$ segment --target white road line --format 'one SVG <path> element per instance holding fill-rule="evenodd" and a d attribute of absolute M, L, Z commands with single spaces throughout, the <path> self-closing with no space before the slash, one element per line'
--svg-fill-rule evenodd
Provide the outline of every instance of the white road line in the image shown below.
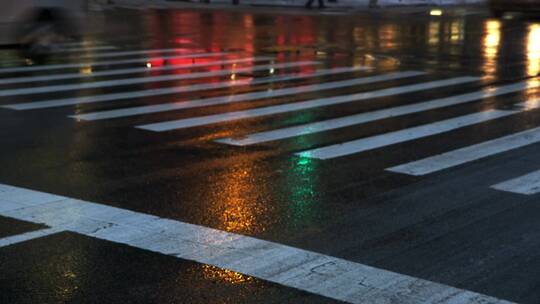
<path fill-rule="evenodd" d="M 507 136 L 466 147 L 412 162 L 392 167 L 387 169 L 388 171 L 416 176 L 422 176 L 457 166 L 494 155 L 502 153 L 540 142 L 540 128 L 533 129 L 517 133 Z"/>
<path fill-rule="evenodd" d="M 271 57 L 251 57 L 253 58 L 248 58 L 225 60 L 218 60 L 210 62 L 204 62 L 185 64 L 173 64 L 148 68 L 149 67 L 141 67 L 113 70 L 97 71 L 90 73 L 79 73 L 81 72 L 50 75 L 6 78 L 1 78 L 0 85 L 16 84 L 43 81 L 50 81 L 71 79 L 84 78 L 93 78 L 106 76 L 123 75 L 127 74 L 151 72 L 162 71 L 170 71 L 184 69 L 190 69 L 203 67 L 245 63 L 265 61 L 270 61 L 274 59 Z"/>
<path fill-rule="evenodd" d="M 388 146 L 438 134 L 480 123 L 515 114 L 520 111 L 507 111 L 491 110 L 483 112 L 476 113 L 436 122 L 415 127 L 351 141 L 296 153 L 296 155 L 303 157 L 321 159 L 326 160 L 372 150 Z"/>
<path fill-rule="evenodd" d="M 56 85 L 24 88 L 0 90 L 0 97 L 5 97 L 25 95 L 48 93 L 52 92 L 56 93 L 68 91 L 103 88 L 110 88 L 118 86 L 123 86 L 139 84 L 163 82 L 168 81 L 183 80 L 232 75 L 234 73 L 248 73 L 258 71 L 266 71 L 273 68 L 279 68 L 279 65 L 271 64 L 269 65 L 264 65 L 215 71 L 180 74 L 172 74 L 153 76 L 136 77 L 101 81 L 62 85 Z M 316 64 L 316 62 L 300 62 L 303 63 Z M 290 66 L 282 65 L 286 68 Z"/>
<path fill-rule="evenodd" d="M 163 122 L 137 126 L 137 128 L 156 132 L 160 132 L 172 130 L 212 124 L 216 123 L 233 121 L 242 119 L 253 118 L 302 110 L 346 103 L 395 95 L 414 92 L 477 81 L 480 79 L 476 77 L 460 77 L 423 83 L 390 88 L 374 91 L 311 100 L 281 105 L 266 107 L 234 112 L 184 119 Z"/>
<path fill-rule="evenodd" d="M 62 47 L 78 47 L 87 46 L 100 45 L 104 45 L 105 43 L 101 41 L 75 41 L 71 42 L 64 42 L 59 45 Z"/>
<path fill-rule="evenodd" d="M 318 122 L 251 134 L 238 139 L 232 138 L 227 138 L 216 140 L 221 143 L 238 146 L 245 146 L 310 134 L 336 129 L 389 118 L 456 105 L 482 99 L 511 93 L 540 86 L 540 83 L 533 83 L 521 82 L 514 84 L 485 89 L 480 91 L 443 98 L 433 100 L 425 102 L 389 108 Z"/>
<path fill-rule="evenodd" d="M 294 87 L 260 92 L 248 93 L 236 95 L 216 97 L 175 103 L 136 107 L 116 110 L 89 113 L 72 116 L 70 116 L 78 120 L 98 120 L 116 118 L 169 111 L 183 109 L 233 103 L 242 101 L 272 98 L 289 95 L 298 94 L 302 94 L 316 91 L 332 89 L 378 82 L 417 76 L 425 74 L 424 72 L 407 71 L 405 72 L 399 72 L 342 81 L 338 81 L 319 84 Z"/>
<path fill-rule="evenodd" d="M 502 191 L 526 195 L 532 195 L 540 193 L 540 170 L 504 182 L 491 186 L 491 188 Z"/>
<path fill-rule="evenodd" d="M 337 258 L 272 242 L 169 219 L 162 218 L 104 205 L 72 199 L 65 197 L 62 201 L 44 202 L 37 200 L 21 202 L 15 210 L 1 211 L 0 215 L 36 223 L 43 223 L 49 226 L 95 238 L 128 245 L 134 247 L 218 267 L 315 294 L 350 303 L 389 303 L 399 298 L 399 303 L 410 304 L 445 304 L 468 303 L 512 304 L 506 301 L 480 294 Z M 0 201 L 9 199 L 9 192 L 0 192 Z M 14 191 L 33 191 L 20 188 Z"/>
<path fill-rule="evenodd" d="M 115 60 L 96 62 L 76 63 L 58 64 L 46 65 L 30 66 L 7 68 L 0 68 L 0 74 L 7 73 L 25 72 L 48 71 L 63 69 L 82 68 L 105 66 L 118 65 L 134 63 L 144 63 L 149 62 L 153 60 L 161 60 L 180 59 L 191 58 L 195 59 L 197 58 L 216 57 L 223 56 L 230 53 L 198 53 L 196 54 L 191 54 L 172 56 L 159 57 L 147 58 L 140 58 L 120 60 Z"/>
<path fill-rule="evenodd" d="M 98 51 L 115 50 L 118 48 L 114 46 L 82 46 L 80 47 L 61 48 L 58 50 L 53 50 L 54 53 L 71 53 L 89 51 Z M 101 54 L 96 54 L 91 56 L 94 58 L 98 58 Z M 105 54 L 115 54 L 113 53 L 102 53 Z M 110 57 L 108 56 L 103 56 L 106 57 Z"/>
<path fill-rule="evenodd" d="M 84 57 L 95 58 L 111 58 L 127 56 L 136 55 L 143 55 L 166 54 L 176 54 L 180 55 L 186 51 L 186 49 L 171 48 L 169 49 L 162 49 L 140 50 L 131 51 L 113 52 L 93 54 L 90 54 Z"/>
<path fill-rule="evenodd" d="M 28 241 L 34 240 L 43 237 L 58 233 L 64 231 L 63 229 L 59 228 L 46 228 L 48 229 L 43 229 L 29 232 L 0 239 L 0 248 L 9 246 Z"/>
<path fill-rule="evenodd" d="M 255 85 L 295 80 L 342 73 L 351 72 L 351 68 L 336 68 L 334 69 L 323 69 L 312 73 L 296 74 L 288 74 L 261 78 L 241 80 L 236 80 L 228 82 L 202 84 L 180 87 L 176 87 L 135 91 L 120 93 L 115 93 L 83 97 L 68 98 L 62 99 L 7 105 L 1 107 L 16 110 L 27 110 L 49 108 L 80 104 L 103 102 L 137 98 L 154 96 L 158 96 L 174 94 L 197 91 L 228 88 L 238 86 Z M 276 68 L 293 67 L 309 65 L 301 62 L 294 62 L 296 63 L 277 64 L 272 67 Z"/>

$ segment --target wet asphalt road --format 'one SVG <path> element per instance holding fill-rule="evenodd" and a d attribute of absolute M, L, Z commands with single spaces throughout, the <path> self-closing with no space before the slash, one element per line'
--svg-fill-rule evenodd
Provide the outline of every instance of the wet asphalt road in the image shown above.
<path fill-rule="evenodd" d="M 69 46 L 44 64 L 18 69 L 23 64 L 9 49 L 0 52 L 0 183 L 71 197 L 267 240 L 515 302 L 540 303 L 540 213 L 539 196 L 496 190 L 490 186 L 540 170 L 540 145 L 533 143 L 419 177 L 393 172 L 385 169 L 539 127 L 537 77 L 540 70 L 540 24 L 524 19 L 494 20 L 481 7 L 467 10 L 453 9 L 440 16 L 430 16 L 426 10 L 320 15 L 299 11 L 286 14 L 195 10 L 112 10 L 99 17 L 108 31 L 88 37 L 82 49 Z M 173 258 L 68 232 L 0 248 L 0 303 L 335 303 L 331 299 L 207 265 Z M 247 139 L 251 134 L 335 119 L 480 91 L 485 93 L 523 81 L 527 87 L 509 93 L 359 122 L 315 132 L 308 124 L 302 134 L 237 147 L 216 141 L 224 138 Z M 388 135 L 358 144 L 364 148 L 382 140 L 379 146 L 324 159 L 315 157 L 319 148 L 384 134 Z M 405 140 L 418 126 L 430 124 L 429 130 L 448 126 L 432 124 L 480 112 L 479 121 Z M 38 229 L 44 226 L 0 216 L 0 239 Z M 463 79 L 456 83 L 402 92 L 398 89 L 446 79 Z M 148 126 L 183 119 L 184 127 L 160 131 Z M 262 116 L 245 111 L 279 105 L 283 110 Z M 315 99 L 331 103 L 296 109 L 287 106 Z M 145 113 L 146 106 L 175 103 L 183 106 Z M 83 115 L 100 112 L 118 117 L 90 121 Z M 331 104 L 334 96 L 357 94 L 349 102 Z M 407 71 L 423 72 L 386 80 L 386 74 Z M 384 79 L 344 85 L 344 81 L 379 76 Z M 159 89 L 192 87 L 183 92 L 157 94 Z M 270 95 L 238 100 L 226 99 L 263 92 Z M 345 67 L 355 69 L 318 75 L 320 71 Z M 162 50 L 149 54 L 120 54 L 139 50 Z M 506 115 L 486 119 L 493 109 Z M 289 87 L 298 89 L 275 96 Z M 188 54 L 213 53 L 193 58 Z M 527 110 L 517 104 L 526 102 Z"/>

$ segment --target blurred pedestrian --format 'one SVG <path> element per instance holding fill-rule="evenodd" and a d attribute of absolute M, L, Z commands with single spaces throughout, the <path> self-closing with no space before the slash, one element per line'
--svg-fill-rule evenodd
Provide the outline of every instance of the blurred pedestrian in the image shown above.
<path fill-rule="evenodd" d="M 308 0 L 308 1 L 305 6 L 307 8 L 312 8 L 312 5 L 315 0 Z M 319 8 L 325 8 L 324 1 L 325 0 L 318 0 Z"/>

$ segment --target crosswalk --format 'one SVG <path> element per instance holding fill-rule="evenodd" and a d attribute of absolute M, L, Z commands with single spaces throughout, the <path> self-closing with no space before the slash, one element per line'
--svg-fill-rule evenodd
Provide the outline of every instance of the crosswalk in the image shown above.
<path fill-rule="evenodd" d="M 246 121 L 263 120 L 281 116 L 295 116 L 308 111 L 319 111 L 338 106 L 352 107 L 339 116 L 320 119 L 314 118 L 296 123 L 273 123 L 271 129 L 265 127 L 250 131 L 249 127 L 240 133 L 224 138 L 211 139 L 214 144 L 232 147 L 247 147 L 271 143 L 277 145 L 290 139 L 337 131 L 347 128 L 362 129 L 366 124 L 397 119 L 406 119 L 408 115 L 425 115 L 427 121 L 357 138 L 354 134 L 344 140 L 317 142 L 285 152 L 296 157 L 327 161 L 362 156 L 363 152 L 384 150 L 398 144 L 408 144 L 414 150 L 414 140 L 443 137 L 454 131 L 492 123 L 538 110 L 540 102 L 536 95 L 540 82 L 533 79 L 502 83 L 491 83 L 488 79 L 472 75 L 456 75 L 417 70 L 384 70 L 370 66 L 334 66 L 324 62 L 310 59 L 284 61 L 273 56 L 248 54 L 240 52 L 210 52 L 203 50 L 188 52 L 184 49 L 125 50 L 104 44 L 94 44 L 91 48 L 99 53 L 81 55 L 81 62 L 31 66 L 20 66 L 0 69 L 0 107 L 7 110 L 25 111 L 77 106 L 77 112 L 67 115 L 71 119 L 97 123 L 104 120 L 123 119 L 137 118 L 132 125 L 135 129 L 160 133 Z M 386 172 L 422 177 L 455 168 L 540 142 L 540 127 L 532 126 L 528 129 L 421 159 L 387 167 Z M 540 190 L 540 170 L 493 185 L 492 189 L 526 195 L 537 194 Z M 489 106 L 435 121 L 429 118 L 430 111 L 452 110 L 465 105 L 485 103 Z M 82 51 L 89 46 L 73 44 L 65 47 L 70 52 Z M 509 109 L 499 108 L 505 103 L 505 97 L 515 101 Z M 154 97 L 165 97 L 156 102 L 139 102 Z M 205 114 L 189 113 L 189 109 L 204 109 Z M 160 120 L 159 113 L 170 113 L 167 120 Z M 180 118 L 170 119 L 176 111 L 183 111 Z M 367 104 L 369 110 L 356 110 Z M 90 111 L 80 106 L 90 104 Z M 121 106 L 109 108 L 114 102 Z"/>

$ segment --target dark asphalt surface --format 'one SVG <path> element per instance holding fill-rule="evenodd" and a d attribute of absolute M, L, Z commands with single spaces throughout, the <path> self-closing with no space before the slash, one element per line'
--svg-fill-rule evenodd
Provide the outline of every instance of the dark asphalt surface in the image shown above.
<path fill-rule="evenodd" d="M 434 122 L 492 108 L 513 109 L 512 105 L 538 96 L 534 89 L 445 108 L 242 148 L 222 145 L 213 140 L 344 116 L 476 91 L 488 86 L 508 84 L 523 80 L 535 81 L 540 69 L 540 24 L 528 19 L 490 20 L 486 10 L 475 8 L 468 10 L 450 10 L 441 17 L 429 16 L 428 11 L 320 15 L 289 14 L 184 10 L 114 10 L 105 12 L 106 32 L 88 38 L 123 50 L 181 48 L 191 52 L 239 51 L 244 55 L 275 56 L 277 62 L 320 60 L 325 68 L 367 64 L 375 69 L 278 83 L 25 111 L 0 108 L 0 182 L 114 206 L 273 241 L 521 303 L 540 303 L 540 208 L 538 195 L 526 196 L 492 190 L 489 186 L 540 169 L 540 145 L 532 145 L 423 177 L 413 177 L 384 171 L 390 167 L 539 126 L 540 110 L 534 110 L 441 134 L 327 161 L 296 157 L 296 152 Z M 334 303 L 330 300 L 196 263 L 171 258 L 72 234 L 65 233 L 0 248 L 0 303 Z M 133 128 L 138 125 L 374 90 L 461 76 L 480 76 L 481 80 L 465 84 L 333 106 L 160 133 Z M 98 121 L 75 121 L 69 115 L 328 82 L 398 71 L 416 70 L 430 73 L 425 76 L 275 98 Z M 230 77 L 207 78 L 8 97 L 0 97 L 0 105 L 223 81 Z M 78 72 L 78 68 L 46 72 L 0 74 L 0 90 L 77 83 L 85 80 L 62 80 L 13 85 L 2 84 L 2 78 Z M 41 227 L 0 217 L 0 238 L 37 229 Z M 88 82 L 176 73 L 170 71 L 90 78 Z M 81 54 L 55 56 L 48 64 L 80 61 Z M 9 50 L 0 51 L 0 65 L 11 66 L 16 59 Z M 138 63 L 94 68 L 93 72 L 144 66 Z M 236 79 L 271 76 L 271 72 L 237 74 Z M 308 74 L 314 67 L 288 69 Z M 217 69 L 193 68 L 189 72 Z"/>

